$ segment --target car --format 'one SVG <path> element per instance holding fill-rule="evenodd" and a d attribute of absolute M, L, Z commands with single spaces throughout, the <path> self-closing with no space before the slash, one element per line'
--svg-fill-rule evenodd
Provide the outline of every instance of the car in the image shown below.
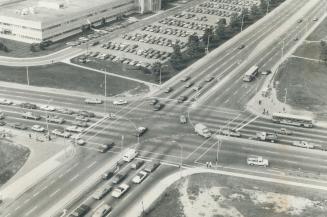
<path fill-rule="evenodd" d="M 124 105 L 128 103 L 126 100 L 118 99 L 120 100 L 117 100 L 113 101 L 113 104 L 116 105 Z"/>
<path fill-rule="evenodd" d="M 285 128 L 281 128 L 280 130 L 275 133 L 277 133 L 285 135 L 292 135 L 292 131 L 289 130 Z"/>
<path fill-rule="evenodd" d="M 318 21 L 318 18 L 316 17 L 312 20 L 314 21 Z"/>
<path fill-rule="evenodd" d="M 64 123 L 65 121 L 64 119 L 56 115 L 49 115 L 45 117 L 46 121 L 49 122 L 53 123 L 60 124 Z"/>
<path fill-rule="evenodd" d="M 84 116 L 85 115 L 75 115 L 75 119 L 76 121 L 80 121 L 87 122 L 91 120 L 89 118 Z"/>
<path fill-rule="evenodd" d="M 62 131 L 58 129 L 55 129 L 51 131 L 52 133 L 53 134 L 57 136 L 64 137 L 64 138 L 68 138 L 72 135 L 68 132 Z"/>
<path fill-rule="evenodd" d="M 180 81 L 184 82 L 188 81 L 191 77 L 189 76 L 185 76 L 181 78 Z"/>
<path fill-rule="evenodd" d="M 55 107 L 47 105 L 43 105 L 39 106 L 40 109 L 46 111 L 54 111 L 57 109 Z"/>
<path fill-rule="evenodd" d="M 262 156 L 250 156 L 248 157 L 247 158 L 247 164 L 251 166 L 262 166 L 267 167 L 269 166 L 269 162 L 266 158 L 265 160 Z"/>
<path fill-rule="evenodd" d="M 113 177 L 112 182 L 113 184 L 117 184 L 123 180 L 127 175 L 127 172 L 121 172 L 119 173 L 118 173 Z"/>
<path fill-rule="evenodd" d="M 209 82 L 213 80 L 215 78 L 212 76 L 208 76 L 205 78 L 205 82 Z"/>
<path fill-rule="evenodd" d="M 16 129 L 25 130 L 27 129 L 27 126 L 26 126 L 21 123 L 15 122 L 16 123 L 12 123 L 8 124 L 9 126 Z"/>
<path fill-rule="evenodd" d="M 37 109 L 37 106 L 35 104 L 27 103 L 22 103 L 19 105 L 21 108 L 32 109 Z"/>
<path fill-rule="evenodd" d="M 179 96 L 177 100 L 178 103 L 182 103 L 187 100 L 187 97 L 185 96 Z"/>
<path fill-rule="evenodd" d="M 187 88 L 191 87 L 194 83 L 193 82 L 189 82 L 185 84 L 184 87 Z"/>
<path fill-rule="evenodd" d="M 158 103 L 154 105 L 153 108 L 154 111 L 158 111 L 162 109 L 164 106 L 164 104 Z"/>
<path fill-rule="evenodd" d="M 236 130 L 231 129 L 229 130 L 223 130 L 222 129 L 221 134 L 225 136 L 237 137 L 241 137 L 241 133 L 240 132 Z"/>
<path fill-rule="evenodd" d="M 99 152 L 103 153 L 107 151 L 112 148 L 113 148 L 114 144 L 114 142 L 107 142 L 109 143 L 101 144 L 100 144 L 98 149 L 99 151 Z"/>
<path fill-rule="evenodd" d="M 74 113 L 75 112 L 71 110 L 66 108 L 57 108 L 57 110 L 56 108 L 57 112 L 64 114 L 66 114 L 70 115 Z"/>
<path fill-rule="evenodd" d="M 186 116 L 184 115 L 180 115 L 180 118 L 179 119 L 181 124 L 186 124 L 187 122 Z"/>
<path fill-rule="evenodd" d="M 164 92 L 165 93 L 170 93 L 173 89 L 170 87 L 169 87 L 165 89 Z"/>
<path fill-rule="evenodd" d="M 77 126 L 81 127 L 85 127 L 84 128 L 89 126 L 87 122 L 83 121 L 73 121 L 72 123 Z"/>
<path fill-rule="evenodd" d="M 45 130 L 45 128 L 39 125 L 33 125 L 31 128 L 32 131 L 40 132 L 44 132 Z"/>
<path fill-rule="evenodd" d="M 86 144 L 86 141 L 81 138 L 76 137 L 76 138 L 71 139 L 70 141 L 72 144 L 76 144 L 77 145 L 82 146 Z"/>
<path fill-rule="evenodd" d="M 265 70 L 260 73 L 263 75 L 267 75 L 271 74 L 272 71 L 268 69 L 269 70 Z"/>
<path fill-rule="evenodd" d="M 244 48 L 246 46 L 243 44 L 239 46 L 238 49 L 240 50 Z"/>
<path fill-rule="evenodd" d="M 3 105 L 11 105 L 14 103 L 11 101 L 6 99 L 0 98 L 0 104 Z"/>
<path fill-rule="evenodd" d="M 142 166 L 144 164 L 144 160 L 139 159 L 135 160 L 131 165 L 130 168 L 134 169 L 135 170 Z"/>
<path fill-rule="evenodd" d="M 304 20 L 302 19 L 300 19 L 296 22 L 299 23 L 300 23 Z"/>
<path fill-rule="evenodd" d="M 90 211 L 90 207 L 84 204 L 81 204 L 80 206 L 73 211 L 72 215 L 76 217 L 80 217 L 84 216 Z"/>
<path fill-rule="evenodd" d="M 87 111 L 81 110 L 79 111 L 77 111 L 76 114 L 78 115 L 82 115 L 86 117 L 93 118 L 96 116 L 95 113 Z"/>
<path fill-rule="evenodd" d="M 316 146 L 315 145 L 306 141 L 294 141 L 293 140 L 292 145 L 295 146 L 303 148 L 312 149 Z"/>
<path fill-rule="evenodd" d="M 148 173 L 142 170 L 141 171 L 137 173 L 137 174 L 132 180 L 133 183 L 138 184 L 140 183 L 147 177 Z"/>
<path fill-rule="evenodd" d="M 5 118 L 5 114 L 2 112 L 0 112 L 0 120 L 4 119 Z"/>
<path fill-rule="evenodd" d="M 112 178 L 114 174 L 117 169 L 118 168 L 114 167 L 112 168 L 111 168 L 102 174 L 102 176 L 101 176 L 103 180 L 106 180 L 111 178 L 111 176 Z"/>
<path fill-rule="evenodd" d="M 297 37 L 296 37 L 292 40 L 297 41 L 300 39 Z"/>
<path fill-rule="evenodd" d="M 130 186 L 124 183 L 120 185 L 114 189 L 112 193 L 112 197 L 117 198 L 121 197 L 130 187 Z"/>
<path fill-rule="evenodd" d="M 156 170 L 160 165 L 160 161 L 156 160 L 153 160 L 155 161 L 149 162 L 145 165 L 144 170 L 145 171 L 149 173 L 150 173 Z"/>
<path fill-rule="evenodd" d="M 87 104 L 102 104 L 103 102 L 103 100 L 95 98 L 88 98 L 83 101 Z"/>
<path fill-rule="evenodd" d="M 153 99 L 149 101 L 150 106 L 151 105 L 154 105 L 158 103 L 160 101 L 157 99 Z"/>
<path fill-rule="evenodd" d="M 202 87 L 199 85 L 195 86 L 193 86 L 192 90 L 195 91 L 199 91 Z"/>
<path fill-rule="evenodd" d="M 66 127 L 66 131 L 71 132 L 78 133 L 82 133 L 84 130 L 84 128 L 73 125 L 74 126 L 70 126 Z"/>
<path fill-rule="evenodd" d="M 92 199 L 93 198 L 97 200 L 100 200 L 107 194 L 112 190 L 112 186 L 109 184 L 107 183 L 105 184 L 94 192 L 92 195 Z"/>
<path fill-rule="evenodd" d="M 112 207 L 105 203 L 101 205 L 97 208 L 92 216 L 93 217 L 104 217 L 106 216 L 111 212 L 112 208 Z"/>
<path fill-rule="evenodd" d="M 145 127 L 139 127 L 136 129 L 136 133 L 134 135 L 137 137 L 139 137 L 143 135 L 147 130 L 147 128 Z"/>
<path fill-rule="evenodd" d="M 2 126 L 6 125 L 6 122 L 2 121 L 0 121 L 0 126 Z"/>
<path fill-rule="evenodd" d="M 38 120 L 42 118 L 37 114 L 35 114 L 31 112 L 26 112 L 22 114 L 22 117 L 26 119 L 31 119 Z"/>

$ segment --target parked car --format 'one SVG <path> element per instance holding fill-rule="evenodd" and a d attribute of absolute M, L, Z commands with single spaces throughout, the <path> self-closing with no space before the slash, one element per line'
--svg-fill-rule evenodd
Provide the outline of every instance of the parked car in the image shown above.
<path fill-rule="evenodd" d="M 101 176 L 103 180 L 106 180 L 111 178 L 111 176 L 112 178 L 114 174 L 117 169 L 116 167 L 112 168 L 111 168 L 102 174 L 102 176 Z"/>
<path fill-rule="evenodd" d="M 22 117 L 26 119 L 29 119 L 38 120 L 42 118 L 37 114 L 35 114 L 31 112 L 26 112 L 22 114 Z"/>
<path fill-rule="evenodd" d="M 82 133 L 84 130 L 84 128 L 73 125 L 74 126 L 70 126 L 66 127 L 66 131 L 71 132 L 78 133 Z"/>
<path fill-rule="evenodd" d="M 142 166 L 144 164 L 144 160 L 138 159 L 136 160 L 132 163 L 130 167 L 135 170 Z"/>
<path fill-rule="evenodd" d="M 103 153 L 109 150 L 114 146 L 114 142 L 110 142 L 103 144 L 99 145 L 99 149 L 98 147 L 99 152 Z"/>
<path fill-rule="evenodd" d="M 104 102 L 100 99 L 92 98 L 88 98 L 83 101 L 87 104 L 101 104 Z"/>
<path fill-rule="evenodd" d="M 87 122 L 90 120 L 89 118 L 82 115 L 76 115 L 75 118 L 76 121 L 80 121 Z"/>
<path fill-rule="evenodd" d="M 64 137 L 64 138 L 68 138 L 72 135 L 68 132 L 62 131 L 58 129 L 55 129 L 51 131 L 52 133 L 53 134 L 57 136 Z"/>
<path fill-rule="evenodd" d="M 153 108 L 154 111 L 158 111 L 162 109 L 164 106 L 164 104 L 158 103 L 154 105 Z"/>
<path fill-rule="evenodd" d="M 41 110 L 48 111 L 54 111 L 57 109 L 55 107 L 47 105 L 42 105 L 39 107 Z"/>
<path fill-rule="evenodd" d="M 89 126 L 87 122 L 83 121 L 73 121 L 73 124 L 80 127 L 84 127 L 84 128 Z"/>
<path fill-rule="evenodd" d="M 112 183 L 117 184 L 127 177 L 128 171 L 123 171 L 118 173 L 113 177 L 112 182 Z"/>
<path fill-rule="evenodd" d="M 21 123 L 15 122 L 16 123 L 12 123 L 8 124 L 9 126 L 16 129 L 25 130 L 27 129 L 27 125 L 26 127 L 25 125 Z"/>
<path fill-rule="evenodd" d="M 140 183 L 147 177 L 148 173 L 142 170 L 141 171 L 137 173 L 137 174 L 132 180 L 133 183 L 138 184 Z"/>
<path fill-rule="evenodd" d="M 144 170 L 145 171 L 149 173 L 150 173 L 156 170 L 160 165 L 160 161 L 156 160 L 153 160 L 155 161 L 149 162 L 145 165 Z"/>
<path fill-rule="evenodd" d="M 86 117 L 93 118 L 96 116 L 95 113 L 87 111 L 81 110 L 79 111 L 77 111 L 76 114 L 78 115 L 82 115 Z"/>
<path fill-rule="evenodd" d="M 134 135 L 137 137 L 139 137 L 143 135 L 147 130 L 147 128 L 145 127 L 139 127 L 136 129 L 136 133 Z"/>
<path fill-rule="evenodd" d="M 84 216 L 90 211 L 90 207 L 84 204 L 81 205 L 73 211 L 72 215 L 76 217 L 80 217 Z"/>
<path fill-rule="evenodd" d="M 52 123 L 61 124 L 65 122 L 65 121 L 64 119 L 56 115 L 48 115 L 46 118 L 45 116 L 46 120 L 47 121 Z"/>
<path fill-rule="evenodd" d="M 187 100 L 187 97 L 185 96 L 179 96 L 177 100 L 179 100 L 176 102 L 181 103 L 182 103 Z"/>
<path fill-rule="evenodd" d="M 181 124 L 186 124 L 187 122 L 186 116 L 185 115 L 181 115 L 179 119 Z"/>
<path fill-rule="evenodd" d="M 13 102 L 9 100 L 1 98 L 0 99 L 0 104 L 3 105 L 9 105 L 13 104 Z"/>
<path fill-rule="evenodd" d="M 57 110 L 56 108 L 57 112 L 64 114 L 66 114 L 70 115 L 74 113 L 75 112 L 71 110 L 66 108 L 57 108 Z"/>
<path fill-rule="evenodd" d="M 118 198 L 122 196 L 129 188 L 130 186 L 124 183 L 118 186 L 118 187 L 113 190 L 112 195 L 114 198 Z"/>
<path fill-rule="evenodd" d="M 97 200 L 100 200 L 101 199 L 107 194 L 111 191 L 112 187 L 110 184 L 107 183 L 105 184 L 94 192 L 92 195 L 92 199 L 93 198 Z"/>
<path fill-rule="evenodd" d="M 112 207 L 105 203 L 101 205 L 97 208 L 92 216 L 93 217 L 104 217 L 106 216 L 111 212 L 112 208 Z"/>
<path fill-rule="evenodd" d="M 20 106 L 21 108 L 32 109 L 37 109 L 37 106 L 35 104 L 27 103 L 21 103 Z"/>

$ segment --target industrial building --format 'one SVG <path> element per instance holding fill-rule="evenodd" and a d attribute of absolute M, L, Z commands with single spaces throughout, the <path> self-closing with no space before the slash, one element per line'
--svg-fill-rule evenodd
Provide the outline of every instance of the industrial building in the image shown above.
<path fill-rule="evenodd" d="M 86 0 L 16 0 L 12 1 L 0 0 L 0 38 L 4 38 L 29 43 L 39 43 L 43 41 L 57 41 L 82 32 L 83 26 L 90 24 L 97 26 L 103 23 L 112 21 L 124 15 L 129 15 L 136 12 L 143 13 L 150 11 L 156 12 L 161 8 L 161 0 L 94 0 L 90 1 Z"/>

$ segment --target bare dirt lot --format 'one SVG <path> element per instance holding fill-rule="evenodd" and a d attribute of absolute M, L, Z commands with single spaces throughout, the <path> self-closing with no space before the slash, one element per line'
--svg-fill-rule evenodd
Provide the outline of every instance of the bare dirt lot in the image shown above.
<path fill-rule="evenodd" d="M 242 179 L 226 176 L 220 176 L 213 174 L 197 174 L 186 178 L 172 185 L 164 194 L 156 207 L 150 213 L 145 215 L 148 217 L 202 217 L 252 217 L 256 216 L 283 217 L 324 217 L 327 210 L 327 192 L 316 192 L 305 189 L 300 189 L 284 185 L 279 185 L 254 181 L 252 180 Z"/>
<path fill-rule="evenodd" d="M 14 144 L 9 140 L 1 138 L 0 141 L 0 186 L 2 185 L 18 172 L 19 169 L 23 166 L 27 159 L 30 153 L 29 149 L 23 146 Z"/>

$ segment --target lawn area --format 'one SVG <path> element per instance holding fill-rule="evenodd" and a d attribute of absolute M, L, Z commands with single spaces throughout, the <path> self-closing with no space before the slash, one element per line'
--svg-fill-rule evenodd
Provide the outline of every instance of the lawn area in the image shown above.
<path fill-rule="evenodd" d="M 286 63 L 281 66 L 278 74 L 275 79 L 275 85 L 277 89 L 277 99 L 284 102 L 286 90 L 284 89 L 287 88 L 287 104 L 291 105 L 298 109 L 309 110 L 323 117 L 327 117 L 327 95 L 324 93 L 327 93 L 327 66 L 326 64 L 308 60 L 296 58 L 289 58 Z"/>
<path fill-rule="evenodd" d="M 327 192 L 317 191 L 284 185 L 274 184 L 235 177 L 212 174 L 196 174 L 179 181 L 172 185 L 162 196 L 152 211 L 144 216 L 149 217 L 194 217 L 257 217 L 261 216 L 278 217 L 324 217 L 327 210 Z"/>
<path fill-rule="evenodd" d="M 27 159 L 30 153 L 29 149 L 25 147 L 20 145 L 16 145 L 9 141 L 5 139 L 0 139 L 0 186 L 2 185 L 18 172 L 19 169 L 23 166 Z"/>
<path fill-rule="evenodd" d="M 306 40 L 311 41 L 318 41 L 323 40 L 321 39 L 327 40 L 327 18 L 325 18 L 321 23 L 315 30 L 315 31 L 310 34 Z"/>
<path fill-rule="evenodd" d="M 66 64 L 60 63 L 42 66 L 32 67 L 29 68 L 30 85 L 37 86 L 71 90 L 103 95 L 104 93 L 104 75 L 100 73 L 83 69 Z M 148 88 L 146 85 L 133 81 L 111 76 L 107 76 L 107 96 L 113 96 L 127 91 L 147 92 Z M 14 67 L 0 66 L 0 81 L 13 82 L 23 84 L 27 84 L 26 69 L 21 67 Z"/>
<path fill-rule="evenodd" d="M 128 77 L 133 78 L 139 79 L 140 80 L 157 84 L 159 83 L 159 76 L 157 76 L 153 75 L 151 71 L 149 70 L 144 71 L 138 67 L 120 63 L 114 63 L 109 60 L 100 60 L 95 58 L 89 57 L 88 58 L 90 61 L 86 63 L 78 63 L 77 59 L 78 57 L 75 58 L 71 60 L 74 63 L 96 69 L 107 69 L 109 72 Z M 163 82 L 169 79 L 178 73 L 178 72 L 171 67 L 167 68 L 167 67 L 162 69 L 162 82 Z"/>
<path fill-rule="evenodd" d="M 319 60 L 320 58 L 320 43 L 318 42 L 305 42 L 298 47 L 294 53 L 295 56 L 298 56 L 308 58 L 315 59 Z"/>

